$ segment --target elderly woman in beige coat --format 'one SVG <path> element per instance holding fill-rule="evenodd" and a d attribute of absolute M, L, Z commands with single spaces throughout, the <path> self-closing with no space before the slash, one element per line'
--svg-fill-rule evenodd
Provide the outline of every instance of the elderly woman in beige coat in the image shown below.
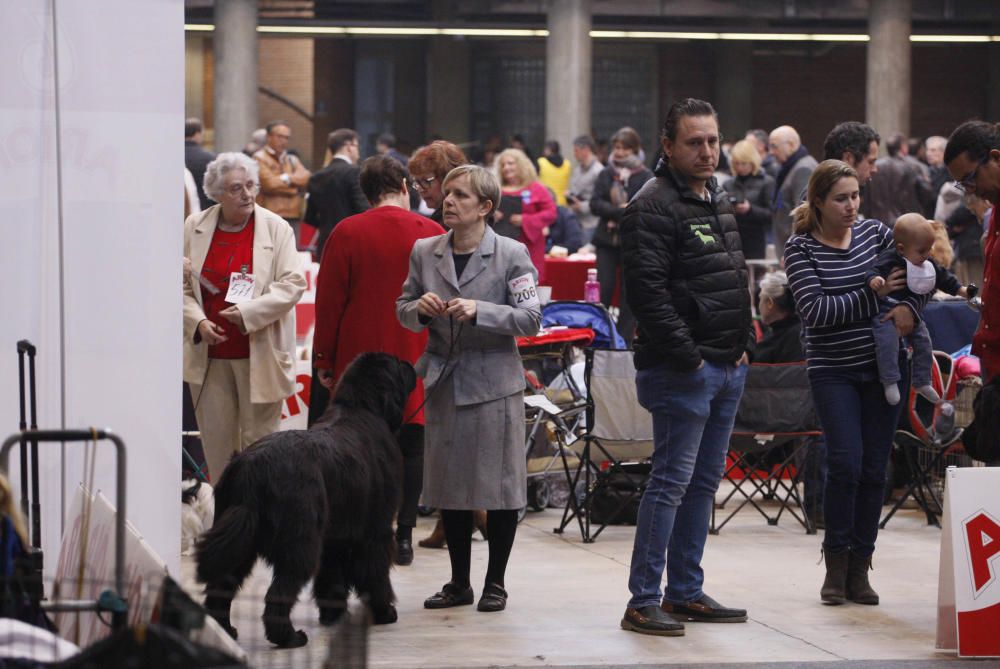
<path fill-rule="evenodd" d="M 487 509 L 489 562 L 478 611 L 503 611 L 507 598 L 504 577 L 516 530 L 518 511 L 526 505 L 525 426 L 523 401 L 524 377 L 515 337 L 537 334 L 541 316 L 535 285 L 538 276 L 523 243 L 498 235 L 486 224 L 501 196 L 497 178 L 484 168 L 468 165 L 454 168 L 444 179 L 443 223 L 452 230 L 445 235 L 418 240 L 411 253 L 409 273 L 397 303 L 397 315 L 403 326 L 414 331 L 430 330 L 427 348 L 415 367 L 424 378 L 426 393 L 425 463 L 423 497 L 426 504 L 440 508 L 452 567 L 451 581 L 423 603 L 426 608 L 444 608 L 472 604 L 474 596 L 470 581 L 472 509 Z"/>
<path fill-rule="evenodd" d="M 184 255 L 190 262 L 190 272 L 185 272 L 184 297 L 184 380 L 189 383 L 210 474 L 217 481 L 232 454 L 278 429 L 284 399 L 293 393 L 295 386 L 295 307 L 306 286 L 291 227 L 283 218 L 253 203 L 259 188 L 257 162 L 240 153 L 222 153 L 205 169 L 204 190 L 218 204 L 185 220 Z"/>

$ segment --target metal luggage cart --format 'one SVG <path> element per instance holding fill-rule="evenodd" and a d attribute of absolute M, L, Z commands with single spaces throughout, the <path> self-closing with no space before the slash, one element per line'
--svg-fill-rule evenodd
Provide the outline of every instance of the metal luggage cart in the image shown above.
<path fill-rule="evenodd" d="M 22 441 L 35 445 L 41 442 L 81 442 L 110 440 L 116 447 L 116 494 L 114 591 L 105 591 L 98 600 L 50 600 L 41 602 L 40 607 L 47 612 L 81 612 L 85 611 L 110 612 L 112 616 L 112 627 L 117 630 L 126 628 L 128 619 L 128 604 L 125 598 L 125 586 L 126 474 L 126 457 L 125 444 L 121 438 L 109 430 L 85 429 L 64 430 L 28 430 L 9 435 L 0 448 L 0 467 L 6 476 L 9 470 L 9 455 L 12 447 Z"/>

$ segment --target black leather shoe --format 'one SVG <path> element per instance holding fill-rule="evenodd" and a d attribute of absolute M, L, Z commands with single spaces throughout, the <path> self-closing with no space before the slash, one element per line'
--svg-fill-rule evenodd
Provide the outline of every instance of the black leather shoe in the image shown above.
<path fill-rule="evenodd" d="M 638 608 L 627 608 L 625 614 L 620 623 L 622 629 L 648 635 L 667 636 L 683 636 L 685 632 L 684 625 L 675 620 L 654 604 Z"/>
<path fill-rule="evenodd" d="M 692 622 L 734 623 L 746 622 L 748 617 L 746 609 L 737 609 L 724 607 L 707 595 L 703 595 L 700 599 L 682 604 L 663 602 L 661 606 L 662 610 L 680 621 Z"/>
<path fill-rule="evenodd" d="M 396 539 L 396 551 L 395 564 L 402 566 L 407 566 L 413 563 L 414 553 L 411 539 Z"/>
<path fill-rule="evenodd" d="M 466 605 L 471 605 L 474 600 L 474 594 L 471 586 L 462 586 L 449 582 L 443 586 L 442 590 L 424 601 L 424 608 L 429 609 L 440 609 Z"/>
<path fill-rule="evenodd" d="M 496 612 L 505 610 L 508 595 L 504 588 L 496 584 L 491 583 L 485 586 L 477 606 L 477 610 L 481 612 Z"/>

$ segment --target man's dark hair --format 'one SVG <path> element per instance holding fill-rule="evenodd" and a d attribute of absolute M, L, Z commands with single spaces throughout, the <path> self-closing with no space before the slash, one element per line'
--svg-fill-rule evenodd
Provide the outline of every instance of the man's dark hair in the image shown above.
<path fill-rule="evenodd" d="M 265 127 L 266 132 L 268 135 L 271 134 L 273 129 L 278 126 L 282 126 L 290 128 L 290 125 L 286 121 L 280 120 L 275 120 L 268 123 Z"/>
<path fill-rule="evenodd" d="M 353 129 L 341 128 L 330 133 L 328 137 L 327 145 L 332 154 L 336 154 L 347 144 L 358 140 L 358 135 Z"/>
<path fill-rule="evenodd" d="M 360 176 L 360 186 L 366 198 L 373 205 L 385 196 L 392 193 L 401 193 L 403 189 L 403 183 L 407 177 L 406 169 L 396 160 L 388 156 L 378 154 L 364 160 L 361 165 Z"/>
<path fill-rule="evenodd" d="M 889 155 L 893 157 L 897 156 L 907 140 L 903 134 L 899 133 L 894 133 L 887 138 L 886 143 L 886 148 Z"/>
<path fill-rule="evenodd" d="M 948 139 L 944 155 L 944 161 L 946 165 L 964 153 L 968 153 L 970 159 L 974 161 L 983 161 L 992 149 L 1000 149 L 1000 125 L 977 120 L 965 122 L 956 128 Z"/>
<path fill-rule="evenodd" d="M 844 152 L 849 153 L 853 156 L 855 163 L 859 163 L 868 155 L 872 140 L 877 144 L 882 140 L 879 133 L 869 125 L 860 122 L 848 121 L 836 125 L 829 133 L 824 142 L 824 160 L 842 160 Z"/>
<path fill-rule="evenodd" d="M 190 139 L 196 134 L 203 131 L 203 125 L 201 120 L 194 117 L 192 117 L 185 120 L 185 139 Z"/>
<path fill-rule="evenodd" d="M 769 133 L 762 129 L 756 128 L 758 129 L 752 129 L 747 131 L 747 134 L 751 135 L 765 147 L 765 149 L 769 148 Z"/>
<path fill-rule="evenodd" d="M 386 146 L 390 148 L 395 148 L 396 144 L 396 139 L 394 135 L 387 132 L 388 133 L 383 133 L 378 136 L 376 143 Z"/>
<path fill-rule="evenodd" d="M 573 145 L 576 146 L 589 148 L 593 153 L 597 153 L 597 146 L 595 141 L 590 135 L 583 135 L 576 137 L 573 141 Z"/>
<path fill-rule="evenodd" d="M 677 126 L 681 118 L 687 116 L 703 116 L 710 115 L 718 121 L 718 116 L 713 106 L 709 102 L 693 98 L 686 98 L 673 104 L 670 108 L 666 117 L 662 131 L 662 136 L 672 141 L 676 139 Z"/>

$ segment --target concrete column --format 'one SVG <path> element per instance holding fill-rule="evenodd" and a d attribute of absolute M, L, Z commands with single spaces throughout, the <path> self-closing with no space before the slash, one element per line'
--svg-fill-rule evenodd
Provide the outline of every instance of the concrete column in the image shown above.
<path fill-rule="evenodd" d="M 869 31 L 871 37 L 867 51 L 866 122 L 873 127 L 885 138 L 896 131 L 908 136 L 910 129 L 911 87 L 911 48 L 910 41 L 912 0 L 870 0 Z M 882 144 L 882 154 L 886 153 Z"/>
<path fill-rule="evenodd" d="M 257 0 L 215 0 L 214 65 L 214 109 L 215 147 L 217 151 L 239 151 L 248 142 L 251 134 L 258 126 L 257 101 L 257 68 L 258 56 L 257 33 Z"/>
<path fill-rule="evenodd" d="M 720 128 L 726 141 L 739 141 L 752 126 L 752 67 L 753 43 L 749 41 L 718 42 L 716 51 L 715 86 L 712 102 L 718 113 Z"/>
<path fill-rule="evenodd" d="M 192 33 L 185 33 L 185 117 L 197 117 L 206 120 L 203 96 L 205 61 L 204 53 L 205 47 L 205 38 L 202 34 Z"/>
<path fill-rule="evenodd" d="M 1000 43 L 992 42 L 986 46 L 988 53 L 988 64 L 987 106 L 984 119 L 994 122 L 1000 121 Z"/>
<path fill-rule="evenodd" d="M 558 140 L 564 156 L 571 156 L 572 140 L 577 136 L 591 132 L 591 118 L 592 47 L 589 33 L 591 26 L 591 0 L 554 0 L 548 4 L 548 26 L 549 34 L 546 45 L 546 111 L 545 138 Z"/>

